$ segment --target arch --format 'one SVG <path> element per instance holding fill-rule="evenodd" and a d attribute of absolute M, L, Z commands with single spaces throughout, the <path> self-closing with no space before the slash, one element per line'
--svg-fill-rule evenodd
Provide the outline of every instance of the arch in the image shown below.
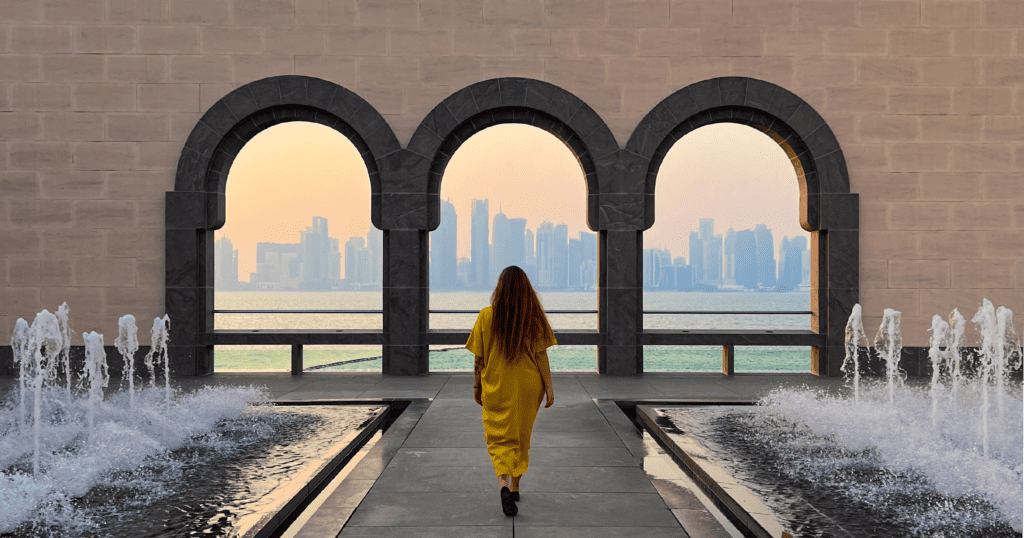
<path fill-rule="evenodd" d="M 446 166 L 461 144 L 474 134 L 492 126 L 505 123 L 523 123 L 543 129 L 560 139 L 575 155 L 584 173 L 588 191 L 587 222 L 592 231 L 598 229 L 598 201 L 599 194 L 597 162 L 600 158 L 615 153 L 619 148 L 611 131 L 596 111 L 573 94 L 557 86 L 539 80 L 522 78 L 501 78 L 479 82 L 453 93 L 430 111 L 414 132 L 406 149 L 419 158 L 419 174 L 424 181 L 428 199 L 427 230 L 435 230 L 440 223 L 439 206 L 440 183 Z"/>
<path fill-rule="evenodd" d="M 857 194 L 850 193 L 849 176 L 842 150 L 831 128 L 810 104 L 786 89 L 771 83 L 747 77 L 721 77 L 698 82 L 675 92 L 657 104 L 643 119 L 632 134 L 625 148 L 646 172 L 644 179 L 644 229 L 650 229 L 655 219 L 654 189 L 660 165 L 674 143 L 693 130 L 709 124 L 725 122 L 741 123 L 758 129 L 772 137 L 787 153 L 797 172 L 800 191 L 800 212 L 801 226 L 812 233 L 812 330 L 826 336 L 826 347 L 812 352 L 812 369 L 822 375 L 837 375 L 841 364 L 845 322 L 857 300 L 859 283 L 858 254 L 859 209 Z"/>
<path fill-rule="evenodd" d="M 366 164 L 370 179 L 372 195 L 381 193 L 380 169 L 382 160 L 399 151 L 400 146 L 391 128 L 374 107 L 354 93 L 335 83 L 312 77 L 289 75 L 265 78 L 238 87 L 212 105 L 199 120 L 184 143 L 175 175 L 174 190 L 165 194 L 165 309 L 175 321 L 174 361 L 183 373 L 207 374 L 212 372 L 212 348 L 199 339 L 213 329 L 213 232 L 225 223 L 225 187 L 231 164 L 244 145 L 263 129 L 288 121 L 307 121 L 329 126 L 347 137 L 355 146 Z M 371 214 L 372 223 L 379 228 L 379 215 Z"/>

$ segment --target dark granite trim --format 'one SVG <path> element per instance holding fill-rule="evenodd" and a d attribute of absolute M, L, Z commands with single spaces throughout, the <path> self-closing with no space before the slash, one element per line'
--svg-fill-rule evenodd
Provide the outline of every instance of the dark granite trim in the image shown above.
<path fill-rule="evenodd" d="M 575 153 L 586 178 L 588 194 L 595 195 L 600 193 L 596 160 L 618 151 L 618 146 L 609 128 L 597 112 L 569 92 L 549 83 L 532 79 L 509 77 L 478 82 L 450 95 L 427 114 L 415 131 L 407 146 L 408 150 L 429 160 L 425 167 L 418 162 L 412 176 L 427 176 L 427 193 L 439 196 L 441 178 L 450 158 L 462 143 L 474 134 L 491 126 L 506 123 L 519 123 L 532 125 L 545 130 L 562 140 Z M 428 230 L 436 229 L 439 223 L 437 200 L 430 199 Z M 597 215 L 588 210 L 588 225 L 594 230 L 599 229 Z M 383 192 L 400 192 L 391 190 L 392 186 L 386 185 Z"/>
<path fill-rule="evenodd" d="M 182 148 L 175 177 L 175 190 L 166 194 L 166 281 L 165 310 L 176 323 L 175 345 L 171 347 L 176 370 L 191 376 L 213 372 L 212 349 L 202 340 L 213 328 L 212 259 L 212 232 L 225 224 L 226 180 L 233 160 L 248 141 L 268 127 L 290 121 L 307 121 L 331 127 L 348 138 L 362 157 L 369 173 L 372 195 L 381 195 L 381 169 L 391 172 L 396 162 L 402 164 L 409 160 L 403 153 L 393 157 L 401 148 L 395 135 L 385 120 L 370 104 L 354 93 L 332 82 L 308 76 L 287 75 L 264 78 L 238 87 L 213 104 L 195 125 Z M 376 227 L 381 228 L 382 212 L 376 206 L 370 218 Z M 402 218 L 424 221 L 426 216 L 406 212 Z M 415 177 L 399 177 L 413 187 Z"/>
<path fill-rule="evenodd" d="M 789 90 L 768 82 L 746 77 L 722 77 L 698 82 L 675 92 L 656 105 L 637 126 L 623 150 L 636 155 L 635 160 L 646 164 L 645 170 L 625 172 L 635 180 L 617 180 L 626 185 L 642 184 L 645 194 L 641 218 L 643 229 L 649 229 L 655 222 L 655 188 L 659 167 L 672 146 L 685 135 L 702 126 L 714 123 L 729 122 L 751 126 L 765 132 L 785 149 L 796 169 L 800 186 L 801 226 L 819 236 L 820 248 L 811 252 L 816 266 L 814 288 L 823 288 L 816 301 L 812 296 L 812 309 L 817 312 L 815 328 L 824 338 L 814 370 L 821 375 L 837 375 L 825 359 L 827 348 L 842 347 L 840 325 L 845 326 L 845 319 L 837 319 L 841 312 L 825 298 L 842 290 L 856 300 L 859 277 L 857 270 L 858 264 L 859 207 L 857 195 L 849 190 L 849 177 L 842 151 L 834 134 L 820 114 L 809 104 Z"/>

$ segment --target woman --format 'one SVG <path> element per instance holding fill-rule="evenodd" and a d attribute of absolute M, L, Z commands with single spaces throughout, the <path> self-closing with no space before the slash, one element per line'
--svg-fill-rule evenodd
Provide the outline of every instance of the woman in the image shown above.
<path fill-rule="evenodd" d="M 499 481 L 502 510 L 508 516 L 514 516 L 518 511 L 515 502 L 519 500 L 519 484 L 521 476 L 528 468 L 530 442 L 533 424 L 543 398 L 547 397 L 546 407 L 553 405 L 554 397 L 546 348 L 557 343 L 540 302 L 525 272 L 517 266 L 508 266 L 500 275 L 489 306 L 481 310 L 465 347 L 475 355 L 474 381 L 474 400 L 483 407 L 482 416 L 488 448 Z"/>

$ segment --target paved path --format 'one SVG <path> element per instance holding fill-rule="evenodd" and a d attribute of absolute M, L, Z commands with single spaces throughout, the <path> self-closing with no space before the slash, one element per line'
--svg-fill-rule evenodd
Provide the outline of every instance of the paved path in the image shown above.
<path fill-rule="evenodd" d="M 828 387 L 836 383 L 807 376 L 738 376 L 731 379 L 718 375 L 648 375 L 638 378 L 604 378 L 589 374 L 555 374 L 556 405 L 541 409 L 535 424 L 530 469 L 522 480 L 518 516 L 508 518 L 501 513 L 496 477 L 486 449 L 480 408 L 472 399 L 471 374 L 434 374 L 421 378 L 384 378 L 355 395 L 362 386 L 324 382 L 352 397 L 425 397 L 433 399 L 409 408 L 382 439 L 351 470 L 297 534 L 299 538 L 332 536 L 351 537 L 601 537 L 667 537 L 726 538 L 731 536 L 693 491 L 692 482 L 654 440 L 638 431 L 611 399 L 685 399 L 750 400 L 778 385 L 805 384 Z M 280 399 L 303 399 L 326 394 L 303 385 L 280 395 Z"/>

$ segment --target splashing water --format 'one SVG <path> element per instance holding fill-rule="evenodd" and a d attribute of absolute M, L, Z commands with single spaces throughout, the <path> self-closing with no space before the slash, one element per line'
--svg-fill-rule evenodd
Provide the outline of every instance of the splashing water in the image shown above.
<path fill-rule="evenodd" d="M 766 401 L 789 416 L 807 422 L 810 414 L 819 408 L 844 409 L 828 416 L 813 418 L 815 432 L 840 437 L 853 451 L 874 447 L 889 458 L 897 470 L 912 467 L 924 470 L 943 494 L 981 495 L 1000 509 L 1016 532 L 1022 531 L 1022 409 L 1021 392 L 1012 393 L 1005 381 L 1011 370 L 1021 367 L 1024 351 L 1013 327 L 1012 311 L 1002 306 L 997 311 L 987 298 L 972 319 L 980 332 L 978 379 L 968 379 L 961 370 L 961 348 L 964 342 L 965 318 L 954 308 L 947 323 L 938 315 L 933 316 L 929 354 L 933 370 L 927 399 L 930 403 L 930 427 L 923 426 L 918 416 L 922 395 L 903 389 L 902 377 L 897 375 L 901 336 L 899 330 L 899 313 L 891 309 L 885 309 L 883 322 L 875 339 L 876 353 L 886 358 L 889 411 L 878 410 L 880 387 L 864 405 L 812 397 L 820 401 L 793 406 L 793 398 L 807 398 L 808 396 L 779 392 Z M 854 328 L 860 317 L 859 305 L 856 305 L 848 323 L 847 348 L 857 333 Z M 942 398 L 941 371 L 944 363 L 950 375 L 950 398 Z M 845 413 L 889 425 L 879 428 L 866 422 L 854 424 L 838 415 Z M 991 393 L 995 393 L 998 420 L 993 424 L 989 420 Z M 898 392 L 901 394 L 899 406 L 893 405 Z M 1005 405 L 1007 400 L 1013 401 L 1011 413 Z M 901 382 L 897 389 L 893 378 L 900 377 Z M 1000 449 L 993 451 L 990 444 Z"/>
<path fill-rule="evenodd" d="M 994 425 L 990 435 L 1008 449 L 999 454 L 985 454 L 976 433 L 977 407 L 988 388 L 977 379 L 964 381 L 958 403 L 939 398 L 939 411 L 933 427 L 932 410 L 934 401 L 924 388 L 896 388 L 896 407 L 888 404 L 888 388 L 884 382 L 870 383 L 863 387 L 860 402 L 806 390 L 777 390 L 762 400 L 761 405 L 768 417 L 783 418 L 800 432 L 807 431 L 835 443 L 850 453 L 866 455 L 868 461 L 821 457 L 820 451 L 810 451 L 810 459 L 794 461 L 783 472 L 802 476 L 813 482 L 824 480 L 838 482 L 844 497 L 869 505 L 886 506 L 890 498 L 902 496 L 907 486 L 899 482 L 888 484 L 863 483 L 858 480 L 860 465 L 879 465 L 890 475 L 921 476 L 927 481 L 922 486 L 950 499 L 978 499 L 992 508 L 958 513 L 936 507 L 949 522 L 937 521 L 936 512 L 906 515 L 921 529 L 920 536 L 949 536 L 949 530 L 985 523 L 970 520 L 991 518 L 1021 532 L 1024 507 L 1024 471 L 1022 433 L 1024 426 L 1021 393 L 1007 391 L 1004 398 L 1015 403 L 1003 422 Z M 799 433 L 798 442 L 810 442 L 807 434 Z M 901 514 L 905 509 L 894 507 Z"/>
<path fill-rule="evenodd" d="M 70 351 L 73 333 L 69 324 L 70 309 L 65 301 L 57 310 L 56 315 L 63 340 L 60 357 L 60 362 L 65 372 L 66 391 L 65 395 L 67 404 L 71 402 L 71 378 Z"/>
<path fill-rule="evenodd" d="M 862 324 L 861 311 L 861 306 L 855 303 L 846 327 L 846 355 L 841 370 L 844 374 L 849 372 L 848 367 L 852 367 L 853 373 L 854 401 L 859 401 L 859 389 L 860 379 L 858 355 L 858 345 L 861 340 L 866 338 Z"/>
<path fill-rule="evenodd" d="M 56 315 L 43 309 L 30 326 L 24 319 L 17 320 L 11 339 L 14 359 L 19 368 L 19 393 L 0 403 L 0 534 L 11 533 L 24 524 L 60 526 L 62 534 L 84 532 L 93 526 L 70 500 L 85 495 L 93 486 L 105 484 L 112 473 L 127 472 L 150 464 L 173 467 L 173 461 L 165 464 L 155 461 L 194 438 L 210 431 L 221 421 L 240 417 L 254 405 L 265 404 L 270 398 L 265 389 L 206 387 L 173 403 L 171 399 L 167 351 L 169 317 L 154 319 L 153 338 L 157 361 L 163 360 L 165 387 L 135 392 L 130 381 L 128 395 L 116 394 L 105 405 L 103 390 L 110 382 L 102 333 L 83 333 L 85 360 L 81 381 L 88 394 L 78 396 L 71 391 L 71 375 L 65 375 L 67 385 L 61 388 L 56 382 L 58 366 L 63 362 L 65 372 L 70 372 L 69 353 L 71 335 L 67 317 L 69 312 L 65 302 Z M 139 347 L 133 315 L 120 318 L 120 333 L 116 343 L 123 356 L 133 356 Z M 26 395 L 32 391 L 34 428 L 27 428 Z M 143 470 L 139 487 L 149 483 Z"/>
<path fill-rule="evenodd" d="M 33 473 L 37 474 L 39 470 L 42 390 L 45 382 L 54 380 L 56 369 L 55 364 L 63 345 L 63 339 L 56 316 L 44 310 L 37 315 L 30 328 L 28 350 L 32 359 L 31 372 L 33 379 L 34 409 L 34 444 Z"/>
<path fill-rule="evenodd" d="M 155 363 L 159 363 L 162 360 L 164 367 L 166 401 L 170 403 L 171 397 L 171 391 L 169 381 L 169 375 L 170 371 L 169 367 L 167 346 L 169 338 L 170 319 L 166 314 L 163 318 L 155 317 L 151 331 L 151 346 L 150 350 L 144 358 L 144 362 L 148 369 L 150 376 L 150 387 L 155 388 L 156 375 L 155 372 Z"/>
<path fill-rule="evenodd" d="M 904 375 L 899 369 L 898 364 L 901 356 L 902 344 L 901 332 L 899 328 L 901 312 L 888 308 L 883 312 L 883 320 L 874 341 L 876 354 L 880 354 L 879 350 L 884 349 L 883 357 L 886 363 L 887 378 L 890 398 L 890 405 L 894 405 L 894 395 L 896 380 L 899 379 L 899 386 L 903 386 Z"/>
<path fill-rule="evenodd" d="M 83 332 L 83 339 L 85 343 L 85 365 L 83 375 L 83 383 L 88 383 L 88 394 L 87 415 L 89 436 L 93 437 L 95 432 L 94 421 L 96 407 L 103 398 L 103 388 L 107 387 L 109 382 L 109 376 L 104 348 L 103 336 L 94 331 L 87 334 Z"/>
<path fill-rule="evenodd" d="M 957 398 L 957 394 L 961 379 L 961 350 L 964 340 L 965 326 L 966 322 L 964 318 L 955 307 L 951 312 L 949 318 L 949 323 L 951 331 L 950 336 L 950 341 L 948 350 L 952 361 L 951 370 L 951 386 L 950 401 L 955 402 Z"/>
<path fill-rule="evenodd" d="M 939 381 L 940 373 L 940 368 L 944 354 L 939 348 L 947 345 L 949 326 L 937 313 L 932 320 L 932 327 L 928 330 L 933 333 L 930 342 L 931 346 L 929 350 L 929 354 L 932 364 L 932 370 L 931 387 L 929 392 L 932 400 L 932 418 L 933 426 L 937 425 L 937 420 L 939 393 L 941 385 Z"/>
<path fill-rule="evenodd" d="M 15 328 L 11 337 L 11 343 L 14 364 L 19 366 L 19 393 L 20 397 L 19 416 L 19 427 L 24 428 L 26 424 L 25 400 L 27 393 L 25 387 L 25 383 L 29 375 L 29 356 L 28 349 L 30 328 L 24 319 L 20 318 L 16 322 Z"/>
<path fill-rule="evenodd" d="M 134 369 L 134 356 L 139 347 L 139 342 L 137 336 L 138 329 L 133 315 L 128 314 L 119 318 L 119 336 L 115 341 L 115 345 L 122 356 L 124 363 L 123 377 L 127 378 L 130 404 L 130 407 L 133 411 L 135 406 Z"/>

